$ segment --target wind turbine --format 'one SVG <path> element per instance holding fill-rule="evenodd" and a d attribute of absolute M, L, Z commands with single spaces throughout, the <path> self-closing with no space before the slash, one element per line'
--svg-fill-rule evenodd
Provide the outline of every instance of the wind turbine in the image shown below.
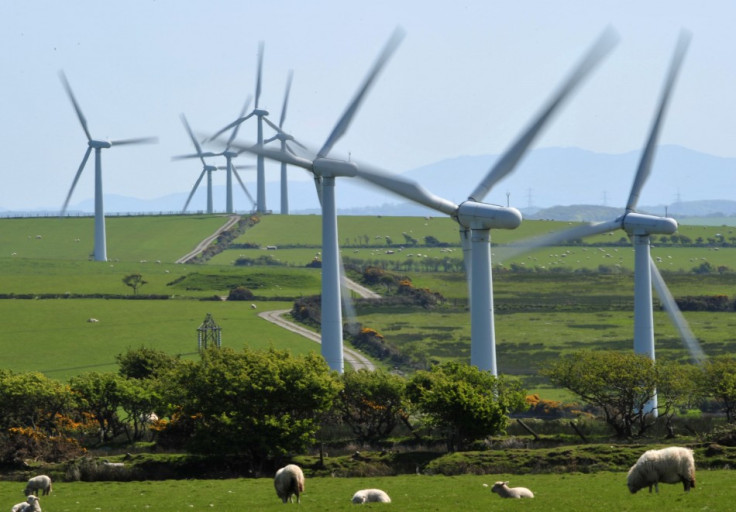
<path fill-rule="evenodd" d="M 195 157 L 199 158 L 202 164 L 202 170 L 191 191 L 182 209 L 182 213 L 186 212 L 189 204 L 194 194 L 206 174 L 207 177 L 207 213 L 212 214 L 214 210 L 213 206 L 212 187 L 212 173 L 225 167 L 212 166 L 206 163 L 205 157 L 219 156 L 219 153 L 203 152 L 199 143 L 195 137 L 184 114 L 182 114 L 181 119 L 185 127 L 196 150 L 196 155 L 185 155 L 173 157 L 174 160 L 183 159 L 187 159 Z"/>
<path fill-rule="evenodd" d="M 157 138 L 150 137 L 116 140 L 103 140 L 93 139 L 88 128 L 86 119 L 81 110 L 65 74 L 61 70 L 60 78 L 73 105 L 88 141 L 88 147 L 72 183 L 61 210 L 61 216 L 65 213 L 74 190 L 92 150 L 95 149 L 95 232 L 94 255 L 95 261 L 107 261 L 106 246 L 106 234 L 103 202 L 102 179 L 101 150 L 115 146 L 157 142 Z"/>
<path fill-rule="evenodd" d="M 292 142 L 298 145 L 304 149 L 307 149 L 302 144 L 295 140 L 293 136 L 283 131 L 283 126 L 285 119 L 288 104 L 288 100 L 293 76 L 293 73 L 290 71 L 287 78 L 287 82 L 283 104 L 280 119 L 278 126 L 274 125 L 266 116 L 263 120 L 276 131 L 276 135 L 264 141 L 264 145 L 279 139 L 282 152 L 291 151 L 286 142 Z M 287 164 L 281 161 L 281 173 L 280 177 L 281 189 L 281 215 L 288 215 L 289 211 L 288 199 Z"/>
<path fill-rule="evenodd" d="M 620 229 L 625 231 L 632 240 L 635 253 L 634 288 L 634 352 L 655 360 L 652 291 L 653 285 L 695 362 L 700 364 L 705 357 L 699 343 L 690 330 L 650 255 L 650 236 L 657 234 L 674 234 L 679 226 L 674 219 L 639 213 L 635 211 L 641 191 L 650 174 L 661 128 L 675 82 L 690 41 L 690 33 L 682 32 L 679 37 L 647 140 L 641 156 L 623 215 L 611 221 L 584 225 L 538 238 L 527 246 L 553 245 L 562 241 L 600 234 Z M 644 412 L 651 412 L 656 415 L 657 399 L 656 393 Z"/>
<path fill-rule="evenodd" d="M 234 140 L 239 125 L 253 116 L 257 116 L 257 146 L 262 147 L 264 142 L 263 135 L 263 123 L 264 119 L 269 113 L 267 110 L 259 108 L 259 100 L 261 92 L 261 80 L 264 45 L 262 41 L 259 45 L 258 58 L 258 66 L 256 84 L 256 90 L 254 110 L 245 116 L 250 99 L 246 102 L 246 106 L 237 119 L 223 128 L 207 139 L 207 141 L 211 141 L 231 128 L 235 128 L 224 154 L 228 160 L 228 166 L 231 166 L 231 158 L 240 153 L 234 153 L 228 157 L 230 146 Z M 261 214 L 266 212 L 264 156 L 257 153 L 257 192 L 256 211 Z M 228 213 L 232 213 L 231 185 L 228 185 L 229 195 L 229 200 Z M 228 183 L 231 184 L 231 174 L 228 170 Z"/>
<path fill-rule="evenodd" d="M 321 300 L 321 353 L 331 369 L 342 373 L 344 369 L 343 355 L 342 304 L 340 259 L 338 241 L 335 193 L 335 178 L 340 177 L 352 177 L 357 175 L 358 169 L 356 163 L 327 157 L 337 142 L 346 132 L 365 96 L 377 77 L 404 37 L 404 31 L 398 28 L 391 36 L 362 84 L 321 148 L 314 157 L 297 156 L 290 152 L 266 148 L 261 143 L 254 146 L 239 146 L 243 150 L 303 168 L 313 174 L 322 209 L 322 267 Z"/>
<path fill-rule="evenodd" d="M 471 318 L 471 364 L 497 375 L 490 241 L 490 229 L 516 229 L 522 221 L 521 214 L 516 208 L 482 203 L 483 199 L 495 184 L 512 172 L 529 147 L 555 112 L 576 87 L 611 49 L 617 41 L 617 37 L 610 31 L 606 31 L 587 53 L 564 83 L 529 126 L 499 159 L 465 201 L 458 205 L 451 201 L 438 197 L 417 184 L 394 175 L 372 170 L 360 164 L 358 176 L 404 197 L 450 216 L 458 222 L 464 253 L 469 290 Z"/>

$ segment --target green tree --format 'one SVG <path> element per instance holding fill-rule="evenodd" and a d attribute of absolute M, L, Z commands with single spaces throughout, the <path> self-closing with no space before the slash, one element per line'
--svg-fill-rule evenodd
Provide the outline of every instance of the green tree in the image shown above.
<path fill-rule="evenodd" d="M 736 358 L 728 355 L 714 357 L 704 363 L 701 387 L 705 396 L 711 396 L 720 404 L 728 422 L 733 422 L 736 418 Z"/>
<path fill-rule="evenodd" d="M 380 370 L 376 371 L 361 370 L 357 371 L 346 371 L 342 376 L 343 389 L 335 401 L 335 408 L 342 421 L 350 427 L 353 432 L 361 442 L 374 442 L 389 436 L 398 423 L 405 412 L 405 399 L 404 394 L 406 383 L 404 378 Z"/>
<path fill-rule="evenodd" d="M 645 406 L 654 396 L 657 383 L 657 373 L 654 362 L 646 356 L 628 352 L 602 351 L 581 351 L 552 363 L 544 372 L 554 384 L 568 389 L 590 404 L 602 409 L 606 423 L 611 426 L 619 437 L 624 438 L 642 434 L 653 424 L 654 416 Z"/>
<path fill-rule="evenodd" d="M 131 287 L 133 290 L 134 295 L 136 295 L 138 288 L 142 286 L 148 282 L 143 279 L 142 275 L 138 273 L 133 273 L 135 274 L 130 274 L 124 277 L 122 280 L 125 285 Z"/>
<path fill-rule="evenodd" d="M 170 381 L 172 394 L 170 401 L 181 404 L 180 419 L 192 422 L 188 449 L 194 453 L 233 454 L 246 458 L 255 470 L 260 470 L 266 460 L 280 458 L 290 453 L 301 453 L 313 444 L 322 414 L 329 409 L 340 388 L 339 379 L 330 370 L 323 358 L 313 353 L 295 358 L 289 352 L 276 350 L 256 351 L 244 349 L 241 353 L 224 347 L 218 350 L 211 349 L 204 352 L 201 361 L 178 365 Z"/>
<path fill-rule="evenodd" d="M 418 371 L 407 385 L 407 396 L 419 412 L 423 413 L 431 424 L 444 432 L 449 451 L 462 450 L 472 441 L 504 432 L 508 421 L 508 413 L 526 408 L 525 393 L 517 380 L 503 376 L 495 377 L 489 372 L 480 370 L 476 367 L 455 362 L 449 362 L 434 367 L 427 371 Z"/>
<path fill-rule="evenodd" d="M 178 358 L 170 355 L 163 351 L 142 346 L 137 349 L 128 349 L 126 352 L 116 355 L 115 358 L 119 366 L 118 373 L 123 377 L 129 379 L 146 379 L 158 377 L 175 367 Z"/>
<path fill-rule="evenodd" d="M 114 373 L 108 373 L 90 372 L 70 378 L 70 384 L 71 390 L 78 398 L 81 412 L 89 413 L 99 425 L 100 438 L 101 442 L 110 440 L 123 431 L 123 425 L 118 415 L 118 411 L 123 403 L 126 380 L 122 377 Z"/>
<path fill-rule="evenodd" d="M 64 415 L 72 414 L 74 407 L 74 400 L 69 388 L 60 382 L 49 378 L 38 372 L 31 372 L 17 373 L 7 370 L 0 369 L 0 430 L 5 430 L 12 427 L 29 427 L 50 434 L 57 433 L 56 419 L 58 414 Z"/>
<path fill-rule="evenodd" d="M 151 413 L 160 412 L 163 407 L 162 398 L 158 391 L 157 383 L 151 379 L 140 380 L 136 379 L 129 379 L 119 383 L 119 408 L 126 413 L 126 417 L 122 418 L 123 428 L 129 441 L 134 441 L 142 439 L 145 432 L 145 428 Z"/>

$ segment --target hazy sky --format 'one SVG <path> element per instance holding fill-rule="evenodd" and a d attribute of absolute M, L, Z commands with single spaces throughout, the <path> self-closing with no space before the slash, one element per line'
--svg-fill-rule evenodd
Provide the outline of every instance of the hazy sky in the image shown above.
<path fill-rule="evenodd" d="M 686 27 L 693 36 L 660 141 L 720 156 L 736 157 L 736 1 L 657 0 L 406 1 L 284 0 L 249 2 L 240 0 L 178 1 L 172 0 L 108 2 L 26 0 L 0 3 L 2 91 L 0 118 L 3 122 L 0 209 L 60 208 L 87 147 L 85 137 L 57 74 L 64 69 L 95 138 L 117 139 L 153 135 L 160 137 L 158 145 L 115 147 L 103 151 L 104 193 L 149 198 L 189 191 L 201 169 L 197 161 L 172 161 L 170 157 L 194 150 L 178 117 L 184 112 L 197 133 L 212 133 L 233 120 L 255 87 L 258 42 L 265 42 L 261 105 L 278 123 L 288 69 L 295 71 L 285 129 L 304 142 L 320 147 L 394 28 L 401 25 L 407 34 L 336 151 L 398 173 L 457 155 L 494 154 L 503 151 L 606 26 L 615 28 L 621 39 L 617 47 L 560 113 L 535 147 L 572 146 L 612 154 L 641 148 L 679 31 Z M 91 158 L 70 204 L 93 197 L 93 162 Z M 243 126 L 241 140 L 255 140 L 255 122 Z M 277 164 L 267 164 L 268 180 L 277 180 Z M 246 184 L 255 192 L 254 173 L 245 173 Z M 292 175 L 304 180 L 305 172 L 294 168 Z M 218 174 L 216 184 L 224 183 L 224 173 Z"/>

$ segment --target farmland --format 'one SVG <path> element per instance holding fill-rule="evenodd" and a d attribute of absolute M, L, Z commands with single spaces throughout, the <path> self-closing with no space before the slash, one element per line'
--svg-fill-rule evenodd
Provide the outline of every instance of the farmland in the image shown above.
<path fill-rule="evenodd" d="M 303 267 L 320 253 L 320 218 L 316 216 L 267 216 L 205 265 L 181 265 L 172 263 L 225 222 L 222 216 L 182 216 L 109 218 L 108 222 L 110 262 L 90 262 L 92 219 L 0 219 L 0 294 L 30 298 L 0 301 L 7 335 L 0 365 L 47 371 L 50 377 L 63 378 L 87 368 L 110 369 L 116 353 L 145 344 L 177 355 L 196 351 L 196 330 L 207 312 L 223 327 L 223 344 L 236 348 L 241 346 L 286 348 L 299 353 L 319 349 L 312 343 L 258 319 L 255 311 L 290 308 L 295 298 L 319 293 L 319 269 Z M 546 361 L 582 347 L 627 350 L 631 345 L 633 317 L 633 251 L 625 244 L 616 244 L 621 234 L 601 235 L 582 245 L 547 248 L 503 262 L 502 251 L 514 242 L 567 227 L 568 223 L 528 220 L 516 231 L 494 231 L 494 263 L 504 263 L 494 274 L 498 366 L 501 372 L 522 375 L 532 390 L 545 389 L 535 374 Z M 465 275 L 456 269 L 462 259 L 456 224 L 448 218 L 340 217 L 339 232 L 345 260 L 377 265 L 410 277 L 415 286 L 439 292 L 448 300 L 436 309 L 381 307 L 358 302 L 358 320 L 383 334 L 395 347 L 431 360 L 468 359 L 470 332 Z M 733 295 L 736 283 L 733 272 L 694 274 L 689 271 L 707 261 L 713 268 L 734 266 L 736 248 L 683 246 L 667 241 L 655 244 L 652 251 L 674 295 Z M 708 354 L 713 355 L 736 350 L 736 319 L 729 313 L 689 312 L 684 313 Z M 684 360 L 687 356 L 664 311 L 655 312 L 658 357 Z M 709 226 L 683 226 L 679 233 L 694 241 L 733 237 L 732 228 Z M 251 310 L 242 303 L 213 300 L 237 285 L 253 290 L 259 310 Z M 122 283 L 123 276 L 139 272 L 146 281 L 139 293 L 166 296 L 168 300 L 125 300 L 133 291 Z M 233 266 L 234 261 L 242 257 L 253 259 L 269 256 L 271 265 Z M 433 271 L 415 261 L 457 260 Z M 24 358 L 27 339 L 34 342 L 34 359 Z M 437 246 L 423 245 L 428 236 L 436 238 Z M 64 299 L 43 298 L 45 294 L 68 297 Z M 85 321 L 91 317 L 101 320 L 94 325 Z M 106 294 L 116 298 L 94 298 Z"/>

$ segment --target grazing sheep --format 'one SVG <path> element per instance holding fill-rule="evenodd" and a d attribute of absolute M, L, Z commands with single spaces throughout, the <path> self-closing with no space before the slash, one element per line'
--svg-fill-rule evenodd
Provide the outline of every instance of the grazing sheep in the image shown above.
<path fill-rule="evenodd" d="M 274 484 L 278 497 L 285 503 L 289 502 L 293 504 L 292 495 L 296 495 L 297 503 L 300 503 L 300 493 L 304 492 L 304 476 L 300 467 L 294 464 L 289 464 L 276 472 L 274 480 Z"/>
<path fill-rule="evenodd" d="M 352 500 L 352 504 L 362 504 L 367 502 L 390 503 L 391 500 L 387 493 L 382 490 L 378 489 L 364 489 L 358 491 L 353 495 Z"/>
<path fill-rule="evenodd" d="M 50 477 L 46 475 L 38 475 L 28 480 L 24 493 L 27 496 L 34 494 L 37 496 L 39 495 L 39 489 L 43 495 L 47 495 L 51 493 L 52 489 L 52 482 Z"/>
<path fill-rule="evenodd" d="M 524 487 L 520 487 L 508 488 L 508 481 L 496 481 L 490 491 L 496 493 L 503 498 L 534 498 L 532 491 Z"/>
<path fill-rule="evenodd" d="M 26 501 L 17 504 L 12 507 L 11 512 L 41 512 L 41 510 L 39 498 L 33 495 L 29 495 Z"/>
<path fill-rule="evenodd" d="M 675 484 L 682 481 L 685 493 L 689 491 L 691 487 L 695 487 L 695 467 L 692 449 L 680 447 L 669 447 L 663 449 L 646 451 L 629 470 L 627 478 L 627 485 L 632 494 L 643 488 L 648 486 L 651 494 L 653 485 L 658 493 L 658 482 Z"/>

